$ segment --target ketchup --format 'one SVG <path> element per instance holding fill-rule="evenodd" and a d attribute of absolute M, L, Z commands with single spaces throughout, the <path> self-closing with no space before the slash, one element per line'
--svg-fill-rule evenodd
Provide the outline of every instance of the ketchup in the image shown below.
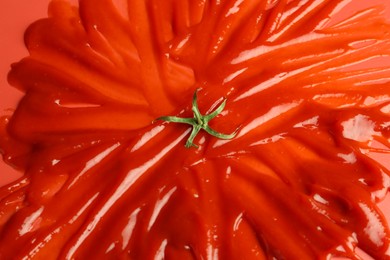
<path fill-rule="evenodd" d="M 388 160 L 390 131 L 390 23 L 384 19 L 378 5 L 334 19 L 348 1 L 339 0 L 221 1 L 108 1 L 80 0 L 78 6 L 63 0 L 53 0 L 49 7 L 49 17 L 33 23 L 24 34 L 29 56 L 14 64 L 8 78 L 10 84 L 25 93 L 11 117 L 3 117 L 1 123 L 0 147 L 4 160 L 23 173 L 21 178 L 0 188 L 0 259 L 327 259 L 332 256 L 358 259 L 357 250 L 362 250 L 374 259 L 389 259 L 390 230 L 385 216 L 377 204 L 385 198 L 390 186 L 390 169 L 375 158 L 379 155 Z M 237 136 L 229 140 L 216 139 L 202 130 L 194 140 L 198 147 L 186 148 L 184 144 L 191 130 L 189 125 L 156 121 L 161 116 L 176 115 L 182 117 L 192 117 L 191 99 L 196 90 L 201 114 L 209 114 L 226 98 L 226 108 L 210 122 L 210 127 L 221 133 L 230 133 L 239 128 Z"/>

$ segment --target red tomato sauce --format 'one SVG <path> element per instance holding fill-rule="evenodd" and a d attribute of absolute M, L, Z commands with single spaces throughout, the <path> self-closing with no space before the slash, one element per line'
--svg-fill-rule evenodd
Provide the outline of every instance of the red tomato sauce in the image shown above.
<path fill-rule="evenodd" d="M 35 22 L 26 31 L 25 42 L 30 55 L 13 65 L 8 78 L 9 83 L 25 93 L 13 115 L 2 119 L 0 145 L 4 160 L 23 173 L 22 178 L 0 188 L 0 259 L 325 259 L 332 256 L 357 259 L 356 250 L 362 250 L 374 259 L 389 259 L 390 232 L 386 217 L 377 204 L 385 198 L 390 186 L 390 168 L 378 159 L 389 160 L 390 138 L 390 26 L 379 6 L 373 4 L 340 15 L 341 11 L 350 1 L 291 0 L 269 1 L 156 1 L 105 1 L 80 0 L 77 6 L 61 0 L 54 0 L 49 5 L 49 17 Z M 238 136 L 230 140 L 221 140 L 202 132 L 194 139 L 199 148 L 184 148 L 191 127 L 186 125 L 153 120 L 164 115 L 191 117 L 192 95 L 197 88 L 200 112 L 208 114 L 227 98 L 225 110 L 210 122 L 211 127 L 220 133 L 230 133 L 239 128 Z"/>

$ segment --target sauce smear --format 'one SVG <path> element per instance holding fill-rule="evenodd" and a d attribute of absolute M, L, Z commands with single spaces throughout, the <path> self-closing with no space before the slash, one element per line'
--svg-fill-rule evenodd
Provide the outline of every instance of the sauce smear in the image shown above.
<path fill-rule="evenodd" d="M 356 250 L 362 250 L 374 259 L 389 259 L 390 230 L 385 216 L 378 206 L 390 188 L 390 168 L 384 162 L 390 160 L 390 23 L 384 18 L 382 5 L 375 5 L 342 11 L 351 1 L 343 0 L 215 1 L 193 0 L 103 1 L 80 0 L 77 6 L 64 0 L 53 0 L 49 7 L 49 17 L 33 23 L 26 32 L 25 40 L 29 55 L 13 65 L 8 78 L 10 84 L 25 93 L 12 116 L 1 118 L 0 146 L 4 160 L 23 173 L 21 179 L 0 188 L 0 259 L 326 259 L 331 256 L 359 259 Z M 201 131 L 194 139 L 199 148 L 184 148 L 190 129 L 188 125 L 154 121 L 158 117 L 169 115 L 191 117 L 192 96 L 197 88 L 199 110 L 205 115 L 213 111 L 226 98 L 226 108 L 210 122 L 210 127 L 221 133 L 231 133 L 240 126 L 237 136 L 230 140 L 220 140 Z"/>

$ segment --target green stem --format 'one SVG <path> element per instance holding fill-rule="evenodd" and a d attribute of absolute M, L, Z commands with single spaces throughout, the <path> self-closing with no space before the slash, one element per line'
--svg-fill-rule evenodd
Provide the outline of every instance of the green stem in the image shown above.
<path fill-rule="evenodd" d="M 201 129 L 205 130 L 209 134 L 220 139 L 231 139 L 235 137 L 238 132 L 239 128 L 238 128 L 231 134 L 226 134 L 220 133 L 216 131 L 209 127 L 208 122 L 214 118 L 222 112 L 225 107 L 226 103 L 226 99 L 224 99 L 220 105 L 214 111 L 207 115 L 202 115 L 199 109 L 197 102 L 197 89 L 193 96 L 192 104 L 193 118 L 182 118 L 174 116 L 165 116 L 157 118 L 156 120 L 161 120 L 169 122 L 180 123 L 188 124 L 192 126 L 192 130 L 190 136 L 187 140 L 185 146 L 186 148 L 195 147 L 199 147 L 193 143 L 195 138 Z"/>

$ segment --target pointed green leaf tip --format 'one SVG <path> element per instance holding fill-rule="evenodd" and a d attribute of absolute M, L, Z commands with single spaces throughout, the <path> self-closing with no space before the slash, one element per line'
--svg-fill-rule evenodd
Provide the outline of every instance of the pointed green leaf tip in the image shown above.
<path fill-rule="evenodd" d="M 208 126 L 208 122 L 214 118 L 222 112 L 226 104 L 226 99 L 224 99 L 222 103 L 211 113 L 207 115 L 202 115 L 199 110 L 197 102 L 197 95 L 198 89 L 194 92 L 192 104 L 193 118 L 182 118 L 174 116 L 165 116 L 157 118 L 156 120 L 161 120 L 169 122 L 180 123 L 188 124 L 192 126 L 192 131 L 189 137 L 186 142 L 185 146 L 186 148 L 195 147 L 199 147 L 193 143 L 194 139 L 201 129 L 205 130 L 209 134 L 220 139 L 231 139 L 235 137 L 239 129 L 238 127 L 232 134 L 223 134 L 218 132 L 214 130 Z"/>

